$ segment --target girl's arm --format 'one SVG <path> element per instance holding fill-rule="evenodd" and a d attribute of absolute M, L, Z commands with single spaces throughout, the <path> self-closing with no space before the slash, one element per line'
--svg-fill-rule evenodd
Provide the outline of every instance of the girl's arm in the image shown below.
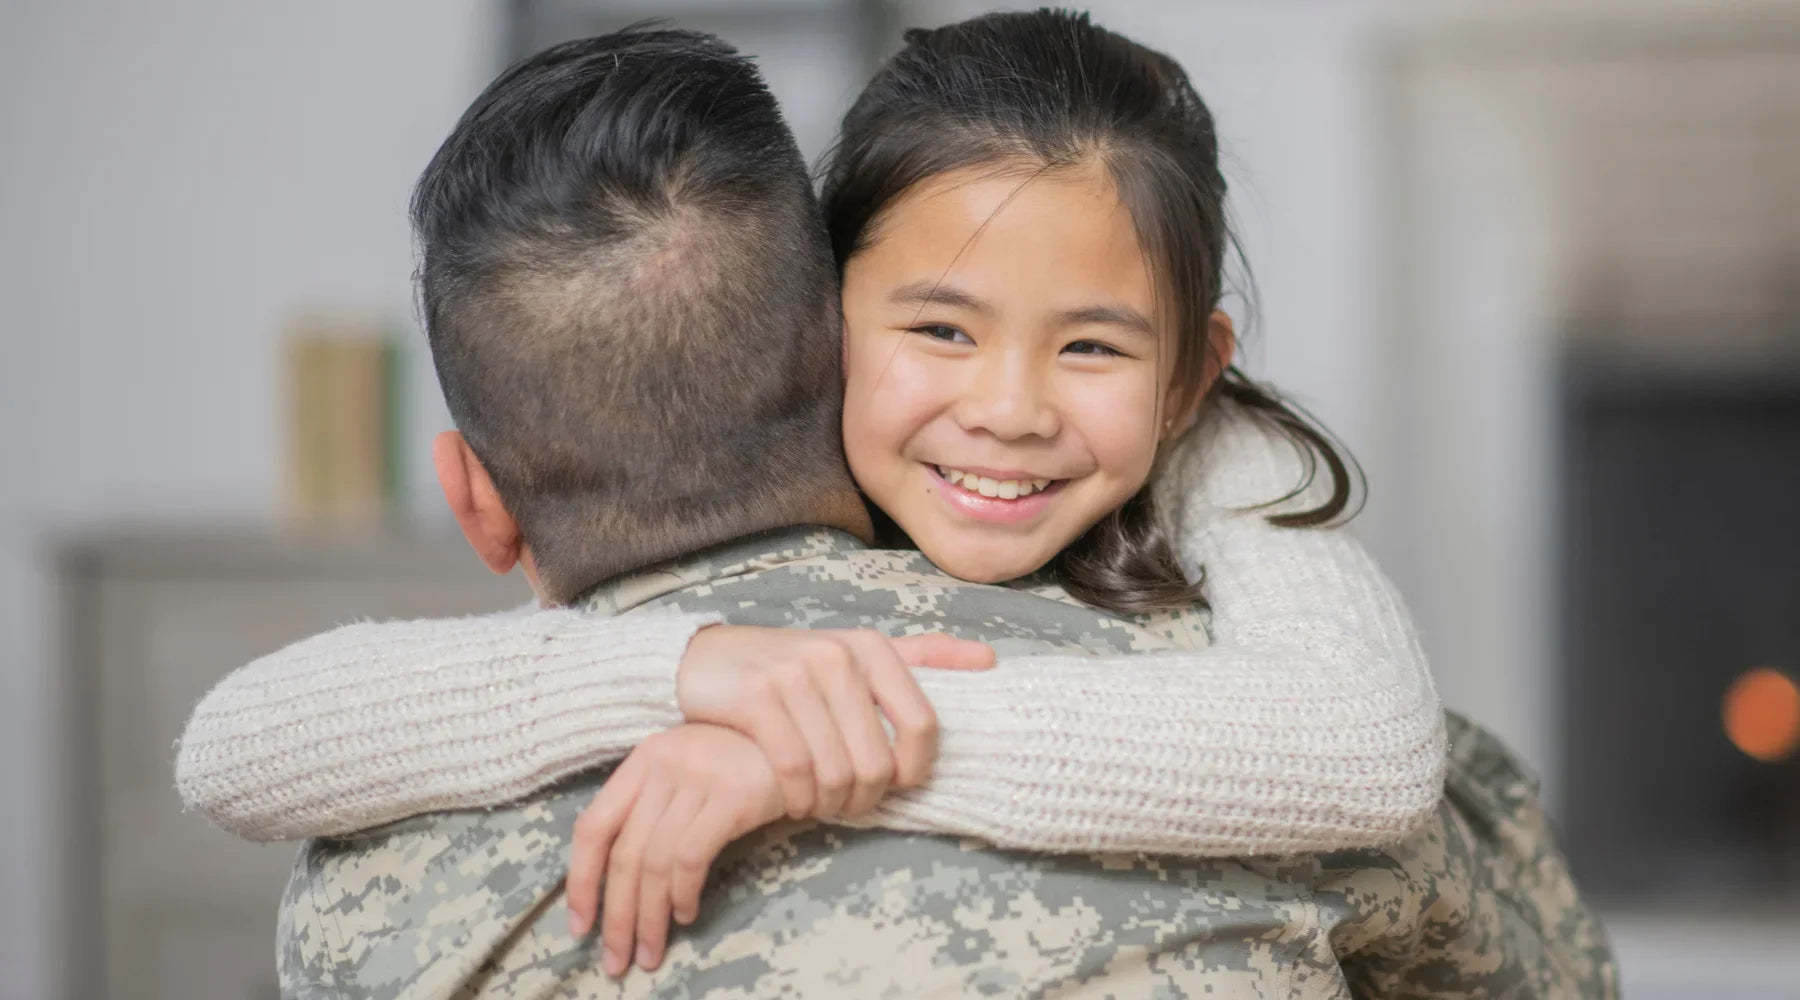
<path fill-rule="evenodd" d="M 1396 842 L 1430 818 L 1441 793 L 1446 751 L 1442 710 L 1411 622 L 1398 594 L 1359 543 L 1343 530 L 1275 528 L 1254 506 L 1284 495 L 1300 483 L 1300 455 L 1287 440 L 1228 407 L 1197 433 L 1159 484 L 1159 502 L 1177 527 L 1183 565 L 1191 575 L 1204 569 L 1213 643 L 1202 651 L 1110 657 L 1054 656 L 1002 662 L 989 674 L 920 674 L 941 721 L 940 756 L 928 788 L 889 795 L 874 815 L 878 825 L 972 833 L 1005 845 L 1044 850 L 1133 850 L 1199 855 L 1241 855 L 1325 850 Z M 1306 509 L 1305 496 L 1272 510 Z"/>
<path fill-rule="evenodd" d="M 1188 568 L 1205 567 L 1216 643 L 1204 651 L 1115 657 L 1057 656 L 1004 660 L 992 672 L 917 672 L 941 723 L 941 752 L 925 788 L 890 794 L 875 814 L 878 825 L 984 837 L 1002 846 L 1043 850 L 1109 849 L 1231 855 L 1331 849 L 1397 840 L 1431 813 L 1442 785 L 1442 712 L 1398 596 L 1355 541 L 1339 530 L 1274 528 L 1259 513 L 1233 510 L 1285 494 L 1297 481 L 1300 462 L 1287 443 L 1227 413 L 1215 419 L 1189 453 L 1199 471 L 1166 478 Z M 681 721 L 673 678 L 687 641 L 712 618 L 672 615 L 601 618 L 563 610 L 512 617 L 352 625 L 289 647 L 228 677 L 196 710 L 181 744 L 176 780 L 187 803 L 235 833 L 265 839 L 344 833 L 434 809 L 488 806 L 510 801 L 572 773 L 618 758 L 649 734 Z"/>
<path fill-rule="evenodd" d="M 341 834 L 434 810 L 498 805 L 521 797 L 569 775 L 621 758 L 645 738 L 683 721 L 676 703 L 676 668 L 691 637 L 720 618 L 714 615 L 664 614 L 606 618 L 567 609 L 532 609 L 469 618 L 350 624 L 302 641 L 241 667 L 207 693 L 186 725 L 176 753 L 176 784 L 185 804 L 224 828 L 249 839 L 270 840 Z"/>

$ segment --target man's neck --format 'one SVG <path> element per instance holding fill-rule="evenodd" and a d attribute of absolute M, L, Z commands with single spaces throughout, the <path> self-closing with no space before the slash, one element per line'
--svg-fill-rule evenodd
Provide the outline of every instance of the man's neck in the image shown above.
<path fill-rule="evenodd" d="M 553 589 L 542 584 L 527 545 L 520 559 L 527 567 L 527 577 L 542 605 L 582 604 L 584 596 L 618 579 L 642 574 L 745 539 L 789 531 L 802 533 L 820 528 L 847 535 L 865 545 L 873 544 L 874 531 L 868 508 L 860 495 L 845 482 L 846 486 L 796 493 L 795 501 L 771 506 L 761 520 L 741 511 L 729 518 L 729 534 L 721 533 L 708 537 L 704 532 L 687 538 L 679 547 L 671 546 L 658 550 L 635 547 L 638 557 L 611 567 L 597 567 L 599 572 L 582 585 Z M 607 551 L 615 555 L 626 547 L 615 547 Z"/>

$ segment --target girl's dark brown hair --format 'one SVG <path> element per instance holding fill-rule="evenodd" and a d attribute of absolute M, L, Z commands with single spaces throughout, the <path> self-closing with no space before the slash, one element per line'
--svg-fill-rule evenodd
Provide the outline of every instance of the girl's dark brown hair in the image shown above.
<path fill-rule="evenodd" d="M 1226 253 L 1231 244 L 1213 117 L 1178 64 L 1168 57 L 1090 23 L 1086 14 L 1044 9 L 1030 13 L 994 13 L 933 30 L 907 31 L 904 47 L 879 70 L 849 111 L 825 171 L 824 210 L 838 266 L 865 247 L 885 208 L 914 185 L 942 173 L 975 166 L 1023 164 L 1045 170 L 1097 159 L 1106 165 L 1132 216 L 1178 330 L 1173 385 L 1198 388 L 1218 365 L 1208 334 L 1211 315 L 1223 296 Z M 1119 614 L 1180 609 L 1201 602 L 1200 584 L 1185 577 L 1147 486 L 1063 550 L 1050 567 L 1072 596 Z M 1202 418 L 1221 396 L 1289 437 L 1306 457 L 1306 475 L 1279 503 L 1309 489 L 1322 460 L 1333 481 L 1330 498 L 1313 509 L 1268 515 L 1272 524 L 1295 528 L 1330 524 L 1346 514 L 1354 491 L 1352 464 L 1314 421 L 1229 366 L 1198 401 Z M 1177 391 L 1172 402 L 1178 413 L 1191 401 Z"/>

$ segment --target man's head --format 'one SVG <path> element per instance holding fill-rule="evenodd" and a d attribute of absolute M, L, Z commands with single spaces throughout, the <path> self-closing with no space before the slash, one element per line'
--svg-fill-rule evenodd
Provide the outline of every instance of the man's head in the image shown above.
<path fill-rule="evenodd" d="M 547 600 L 564 602 L 609 576 L 764 528 L 823 522 L 866 533 L 866 517 L 844 467 L 838 426 L 841 392 L 838 306 L 834 267 L 804 164 L 772 97 L 752 64 L 716 38 L 686 31 L 634 30 L 558 45 L 507 70 L 466 112 L 418 182 L 411 213 L 421 252 L 420 294 L 434 362 L 459 434 L 440 438 L 436 458 L 447 496 L 471 542 L 501 572 L 523 555 Z"/>

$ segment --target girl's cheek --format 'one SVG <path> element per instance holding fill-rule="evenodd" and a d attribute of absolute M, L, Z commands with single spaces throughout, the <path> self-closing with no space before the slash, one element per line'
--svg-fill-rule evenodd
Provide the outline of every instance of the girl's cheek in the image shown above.
<path fill-rule="evenodd" d="M 1138 485 L 1147 480 L 1154 460 L 1157 438 L 1154 386 L 1147 380 L 1122 380 L 1109 392 L 1088 394 L 1079 409 L 1076 418 L 1102 469 L 1117 479 L 1132 479 Z"/>
<path fill-rule="evenodd" d="M 851 381 L 852 386 L 860 384 L 867 396 L 866 404 L 881 411 L 883 422 L 901 424 L 935 408 L 946 391 L 946 373 L 939 362 L 916 350 L 909 350 L 902 344 L 887 345 L 885 350 L 868 351 L 857 361 L 858 371 Z"/>
<path fill-rule="evenodd" d="M 880 480 L 882 466 L 902 454 L 908 442 L 927 421 L 932 407 L 932 379 L 916 352 L 906 350 L 898 338 L 872 337 L 852 344 L 847 354 L 844 444 L 859 479 Z M 864 481 L 865 489 L 875 484 Z"/>

